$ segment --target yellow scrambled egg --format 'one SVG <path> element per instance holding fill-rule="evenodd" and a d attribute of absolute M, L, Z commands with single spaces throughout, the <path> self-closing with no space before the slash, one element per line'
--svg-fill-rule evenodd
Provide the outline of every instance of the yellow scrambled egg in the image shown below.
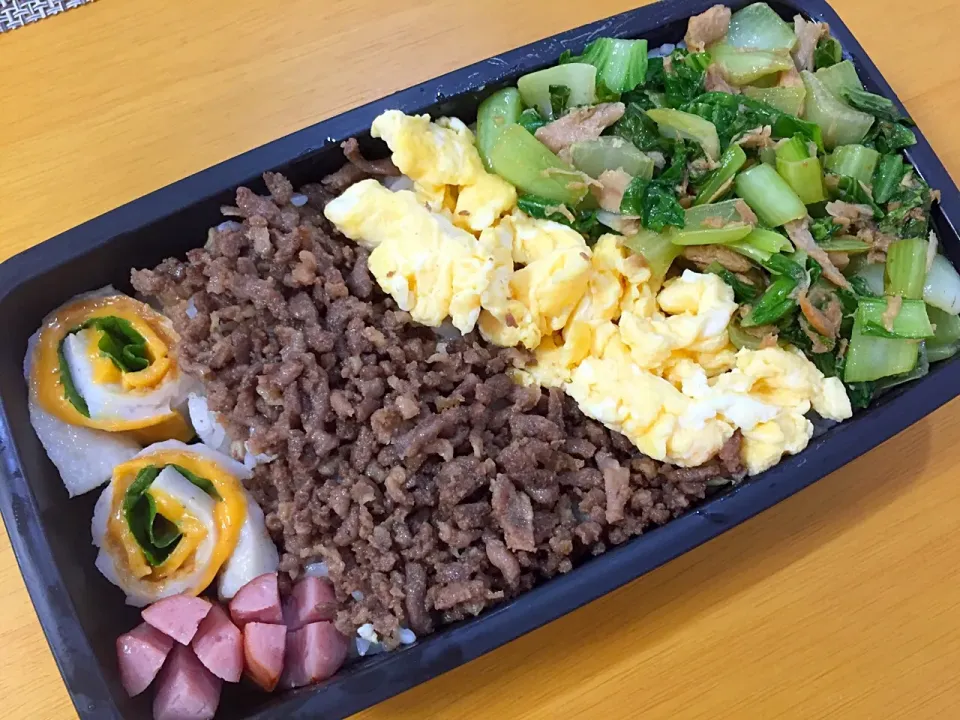
<path fill-rule="evenodd" d="M 484 170 L 469 130 L 458 120 L 405 115 L 390 110 L 373 121 L 372 134 L 388 142 L 395 165 L 413 181 L 413 191 L 391 192 L 372 179 L 357 184 L 326 206 L 326 215 L 343 233 L 371 250 L 370 268 L 381 287 L 423 324 L 437 326 L 448 316 L 463 333 L 477 326 L 485 339 L 502 346 L 522 346 L 535 351 L 536 364 L 514 374 L 517 381 L 564 389 L 588 416 L 627 436 L 643 454 L 682 466 L 697 466 L 711 459 L 739 428 L 743 435 L 743 460 L 752 475 L 807 446 L 813 427 L 805 416 L 812 408 L 828 419 L 843 420 L 853 413 L 840 380 L 826 379 L 799 351 L 776 348 L 735 351 L 726 330 L 737 307 L 731 288 L 715 275 L 686 272 L 658 287 L 643 258 L 626 249 L 617 235 L 603 235 L 591 250 L 579 233 L 560 223 L 530 218 L 516 208 L 516 192 L 508 183 Z"/>

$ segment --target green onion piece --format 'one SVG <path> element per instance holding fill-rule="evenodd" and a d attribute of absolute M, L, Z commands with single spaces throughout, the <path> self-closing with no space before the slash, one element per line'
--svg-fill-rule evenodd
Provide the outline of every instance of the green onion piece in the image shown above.
<path fill-rule="evenodd" d="M 521 126 L 514 123 L 501 131 L 490 151 L 490 160 L 493 171 L 525 193 L 536 195 L 573 207 L 577 206 L 588 192 L 584 175 L 560 159 Z"/>
<path fill-rule="evenodd" d="M 777 227 L 791 221 L 803 218 L 807 213 L 805 205 L 789 185 L 774 169 L 767 165 L 759 164 L 737 175 L 735 186 L 737 194 L 746 201 L 766 226 Z"/>
<path fill-rule="evenodd" d="M 695 206 L 712 203 L 721 197 L 732 185 L 735 175 L 745 163 L 747 159 L 745 152 L 739 145 L 731 144 L 720 158 L 718 167 L 712 171 L 702 186 L 694 202 Z"/>
<path fill-rule="evenodd" d="M 907 299 L 919 299 L 923 296 L 924 284 L 926 276 L 926 263 L 927 241 L 919 238 L 911 238 L 893 242 L 887 252 L 885 292 L 889 295 L 899 295 Z"/>
<path fill-rule="evenodd" d="M 793 87 L 774 87 L 766 88 L 751 86 L 747 86 L 742 89 L 746 97 L 761 101 L 787 114 L 797 116 L 802 114 L 807 91 L 803 86 Z M 775 75 L 769 77 L 776 79 Z"/>
<path fill-rule="evenodd" d="M 593 65 L 585 63 L 568 63 L 555 66 L 522 76 L 516 84 L 524 104 L 528 107 L 535 107 L 543 118 L 548 120 L 555 119 L 551 105 L 550 86 L 566 86 L 570 91 L 568 102 L 569 106 L 592 105 L 596 100 L 596 82 L 597 70 Z"/>
<path fill-rule="evenodd" d="M 841 252 L 850 254 L 863 253 L 867 252 L 872 248 L 869 244 L 863 241 L 847 236 L 849 237 L 838 237 L 829 239 L 819 243 L 820 248 L 828 252 Z"/>
<path fill-rule="evenodd" d="M 771 324 L 777 321 L 796 308 L 796 302 L 793 296 L 798 284 L 797 280 L 787 275 L 781 275 L 766 290 L 747 316 L 740 324 L 744 327 L 752 327 Z"/>
<path fill-rule="evenodd" d="M 794 248 L 788 238 L 777 232 L 762 228 L 754 228 L 751 233 L 744 238 L 743 243 L 764 251 L 770 253 L 780 253 L 781 251 L 792 252 Z"/>
<path fill-rule="evenodd" d="M 877 204 L 886 204 L 898 190 L 906 171 L 903 158 L 900 154 L 890 153 L 881 158 L 876 168 L 871 182 L 874 200 Z"/>
<path fill-rule="evenodd" d="M 634 235 L 625 237 L 623 241 L 624 245 L 634 252 L 644 257 L 651 269 L 652 276 L 659 281 L 665 277 L 674 260 L 679 256 L 682 251 L 680 247 L 672 243 L 669 238 L 649 230 L 642 230 Z"/>
<path fill-rule="evenodd" d="M 795 47 L 797 40 L 793 28 L 784 21 L 771 7 L 762 1 L 747 6 L 732 15 L 727 36 L 727 42 L 734 47 L 761 50 L 772 50 L 790 51 Z"/>
<path fill-rule="evenodd" d="M 701 145 L 705 154 L 712 160 L 718 160 L 720 153 L 720 143 L 715 124 L 696 115 L 673 109 L 661 108 L 654 108 L 647 111 L 647 115 L 656 122 L 660 133 L 664 138 L 675 139 L 681 138 L 692 140 Z"/>
<path fill-rule="evenodd" d="M 641 177 L 648 180 L 652 178 L 654 170 L 654 161 L 625 138 L 614 136 L 604 136 L 596 139 L 576 142 L 569 147 L 571 160 L 574 167 L 592 177 L 597 179 L 604 171 L 621 169 L 633 177 Z"/>
<path fill-rule="evenodd" d="M 919 339 L 934 337 L 934 330 L 928 317 L 925 303 L 920 300 L 901 300 L 902 304 L 892 323 L 892 331 L 885 327 L 884 317 L 888 310 L 888 298 L 873 298 L 865 297 L 859 299 L 858 311 L 862 333 L 872 337 Z"/>
<path fill-rule="evenodd" d="M 522 109 L 522 104 L 519 91 L 512 87 L 508 87 L 496 92 L 484 100 L 479 106 L 477 118 L 476 144 L 485 168 L 489 171 L 492 169 L 489 158 L 489 154 L 501 131 L 507 126 L 519 122 Z"/>
<path fill-rule="evenodd" d="M 849 383 L 870 381 L 912 371 L 916 365 L 919 351 L 918 342 L 914 340 L 873 337 L 864 334 L 859 312 L 854 323 L 850 342 L 848 348 L 844 370 L 844 381 Z"/>
<path fill-rule="evenodd" d="M 733 46 L 725 42 L 719 42 L 709 47 L 710 56 L 721 68 L 724 76 L 730 84 L 738 86 L 746 85 L 768 75 L 788 70 L 794 67 L 793 61 L 788 50 L 769 51 L 765 50 L 744 50 Z"/>
<path fill-rule="evenodd" d="M 857 144 L 838 146 L 826 161 L 826 170 L 842 176 L 848 176 L 866 184 L 871 184 L 880 156 L 876 150 Z"/>
<path fill-rule="evenodd" d="M 805 119 L 818 125 L 821 129 L 825 148 L 831 150 L 836 146 L 858 143 L 864 139 L 874 122 L 873 116 L 852 109 L 830 91 L 816 75 L 804 70 L 801 74 L 807 93 L 804 114 Z M 828 72 L 834 68 L 826 68 L 823 72 Z M 839 67 L 842 63 L 832 67 Z"/>
<path fill-rule="evenodd" d="M 776 165 L 777 173 L 783 178 L 801 201 L 807 205 L 825 201 L 827 197 L 824 186 L 824 178 L 819 159 L 814 156 L 803 160 L 789 161 L 777 158 Z"/>

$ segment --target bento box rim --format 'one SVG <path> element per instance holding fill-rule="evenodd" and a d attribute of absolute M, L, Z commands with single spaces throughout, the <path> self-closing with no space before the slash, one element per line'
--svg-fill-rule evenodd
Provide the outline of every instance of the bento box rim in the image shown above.
<path fill-rule="evenodd" d="M 461 665 L 598 598 L 720 534 L 791 495 L 875 447 L 960 394 L 960 374 L 944 367 L 902 391 L 897 397 L 870 410 L 870 422 L 842 424 L 811 442 L 807 450 L 725 495 L 532 590 L 474 620 L 456 625 L 404 650 L 377 657 L 317 687 L 285 693 L 244 719 L 345 717 Z M 124 205 L 16 255 L 0 265 L 0 304 L 18 287 L 93 250 L 238 185 L 268 169 L 284 166 L 366 129 L 377 114 L 391 107 L 413 112 L 446 98 L 477 90 L 553 62 L 565 48 L 577 51 L 598 36 L 641 37 L 661 26 L 692 16 L 715 4 L 715 0 L 663 0 L 547 38 L 457 70 L 328 119 L 223 162 Z M 116 671 L 99 665 L 83 630 L 42 527 L 38 506 L 27 481 L 10 430 L 8 404 L 25 402 L 25 397 L 0 397 L 0 510 L 21 572 L 48 642 L 77 711 L 82 718 L 121 718 L 103 673 Z M 844 23 L 825 0 L 772 0 L 771 4 L 827 22 L 867 83 L 904 109 L 896 95 Z M 928 183 L 941 190 L 941 212 L 956 245 L 960 206 L 960 193 L 920 130 L 908 155 Z M 750 0 L 737 0 L 726 4 L 741 8 Z"/>

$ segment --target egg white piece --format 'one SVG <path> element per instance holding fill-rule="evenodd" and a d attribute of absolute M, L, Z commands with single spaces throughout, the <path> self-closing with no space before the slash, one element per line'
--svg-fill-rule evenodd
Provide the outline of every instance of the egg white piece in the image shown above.
<path fill-rule="evenodd" d="M 157 476 L 151 488 L 166 493 L 183 504 L 189 513 L 206 527 L 207 535 L 195 551 L 196 559 L 192 573 L 174 578 L 160 585 L 144 582 L 131 576 L 122 570 L 105 544 L 109 519 L 113 502 L 113 485 L 109 484 L 102 493 L 95 507 L 91 528 L 93 543 L 99 550 L 95 565 L 105 578 L 125 592 L 127 604 L 137 607 L 143 607 L 160 599 L 188 591 L 204 573 L 209 562 L 218 537 L 219 531 L 214 516 L 215 501 L 169 465 Z"/>
<path fill-rule="evenodd" d="M 218 593 L 221 600 L 230 600 L 248 582 L 259 575 L 276 571 L 279 565 L 279 553 L 267 531 L 263 512 L 250 494 L 244 490 L 244 495 L 247 501 L 247 513 L 246 520 L 242 526 L 236 547 L 222 568 L 218 581 Z"/>
<path fill-rule="evenodd" d="M 128 436 L 69 424 L 43 409 L 35 398 L 35 394 L 31 389 L 28 400 L 28 409 L 31 423 L 47 455 L 59 473 L 69 496 L 73 497 L 90 491 L 102 485 L 110 479 L 114 467 L 133 458 L 140 449 L 140 445 Z M 24 374 L 29 386 L 32 367 L 31 361 L 39 338 L 39 330 L 29 338 L 24 367 Z"/>
<path fill-rule="evenodd" d="M 87 404 L 91 418 L 98 419 L 143 420 L 170 413 L 177 405 L 183 402 L 192 383 L 191 379 L 182 373 L 175 378 L 162 383 L 152 391 L 144 393 L 126 392 L 120 383 L 98 383 L 94 381 L 94 369 L 87 353 L 95 331 L 87 329 L 66 336 L 63 347 L 65 356 L 74 385 Z"/>

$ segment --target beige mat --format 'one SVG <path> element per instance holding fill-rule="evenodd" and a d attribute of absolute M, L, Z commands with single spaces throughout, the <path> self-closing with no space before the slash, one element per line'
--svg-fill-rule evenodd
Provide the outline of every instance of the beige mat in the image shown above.
<path fill-rule="evenodd" d="M 8 31 L 82 5 L 94 0 L 0 0 L 0 33 Z"/>

